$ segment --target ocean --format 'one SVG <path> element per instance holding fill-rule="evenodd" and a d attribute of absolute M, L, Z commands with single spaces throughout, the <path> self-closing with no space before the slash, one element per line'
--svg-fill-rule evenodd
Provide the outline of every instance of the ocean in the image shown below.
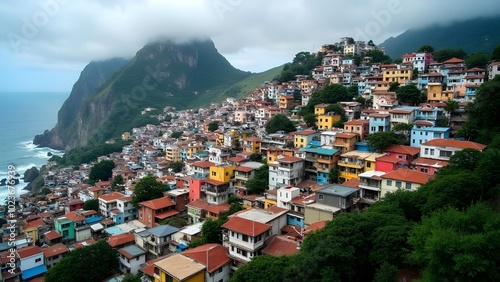
<path fill-rule="evenodd" d="M 63 103 L 69 95 L 69 93 L 52 92 L 41 92 L 37 93 L 29 92 L 0 92 L 0 180 L 8 177 L 9 167 L 19 174 L 21 179 L 26 170 L 35 165 L 39 170 L 50 158 L 46 153 L 50 152 L 61 156 L 62 152 L 46 148 L 39 148 L 31 143 L 35 135 L 43 133 L 46 129 L 50 130 L 54 127 L 57 121 L 57 114 Z M 20 183 L 14 186 L 16 189 L 16 197 L 28 191 L 22 189 L 29 183 L 24 183 L 20 178 Z M 8 193 L 8 186 L 0 186 L 0 204 L 4 204 L 5 199 Z"/>

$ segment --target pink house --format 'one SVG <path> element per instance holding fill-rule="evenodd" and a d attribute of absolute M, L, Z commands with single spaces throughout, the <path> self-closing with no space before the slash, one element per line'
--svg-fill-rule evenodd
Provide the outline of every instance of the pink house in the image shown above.
<path fill-rule="evenodd" d="M 401 160 L 402 164 L 409 166 L 413 160 L 417 159 L 419 155 L 421 149 L 414 147 L 402 145 L 391 145 L 387 147 L 382 151 L 388 156 L 389 156 L 397 158 Z"/>
<path fill-rule="evenodd" d="M 375 170 L 378 171 L 387 172 L 385 173 L 390 172 L 397 169 L 402 164 L 402 160 L 398 158 L 386 155 L 376 158 L 375 166 Z"/>

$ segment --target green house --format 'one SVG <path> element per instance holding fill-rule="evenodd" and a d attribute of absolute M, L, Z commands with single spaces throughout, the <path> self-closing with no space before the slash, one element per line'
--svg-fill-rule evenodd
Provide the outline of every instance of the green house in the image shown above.
<path fill-rule="evenodd" d="M 60 217 L 62 218 L 55 219 L 54 222 L 55 227 L 55 231 L 63 236 L 63 240 L 74 240 L 75 238 L 75 229 L 74 222 L 71 220 L 64 217 Z"/>

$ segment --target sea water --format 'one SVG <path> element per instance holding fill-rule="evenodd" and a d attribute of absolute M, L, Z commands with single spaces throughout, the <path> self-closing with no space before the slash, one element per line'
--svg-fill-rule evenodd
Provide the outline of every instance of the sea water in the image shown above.
<path fill-rule="evenodd" d="M 69 93 L 52 92 L 0 92 L 0 180 L 8 177 L 9 167 L 14 168 L 15 172 L 19 174 L 20 183 L 14 186 L 16 190 L 16 197 L 28 191 L 22 189 L 28 184 L 21 179 L 25 171 L 33 166 L 39 169 L 49 160 L 48 152 L 61 156 L 62 152 L 46 148 L 39 148 L 32 143 L 34 136 L 54 127 L 57 121 L 57 114 L 63 103 L 69 95 Z M 8 193 L 8 186 L 0 186 L 0 204 L 4 204 L 5 199 Z"/>

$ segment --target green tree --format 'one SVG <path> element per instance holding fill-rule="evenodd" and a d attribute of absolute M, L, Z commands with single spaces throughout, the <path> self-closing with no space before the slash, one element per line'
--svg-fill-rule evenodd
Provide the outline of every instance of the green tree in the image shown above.
<path fill-rule="evenodd" d="M 469 55 L 468 55 L 465 61 L 467 68 L 476 68 L 474 67 L 482 68 L 486 68 L 490 58 L 488 54 L 486 53 L 473 53 Z"/>
<path fill-rule="evenodd" d="M 402 103 L 410 103 L 413 105 L 417 105 L 420 103 L 424 102 L 426 99 L 425 94 L 424 94 L 413 84 L 408 84 L 410 85 L 401 86 L 398 88 L 396 92 L 398 101 Z"/>
<path fill-rule="evenodd" d="M 400 85 L 398 82 L 391 82 L 389 86 L 388 92 L 389 91 L 390 92 L 396 92 L 398 89 Z"/>
<path fill-rule="evenodd" d="M 444 110 L 450 114 L 452 113 L 459 108 L 459 103 L 457 101 L 450 99 L 449 99 L 444 106 Z"/>
<path fill-rule="evenodd" d="M 118 271 L 119 263 L 118 252 L 111 247 L 104 239 L 94 244 L 89 246 L 71 251 L 68 255 L 47 271 L 45 275 L 44 281 L 51 282 L 82 281 L 97 282 L 102 281 Z"/>
<path fill-rule="evenodd" d="M 414 68 L 412 72 L 412 75 L 411 80 L 415 80 L 417 79 L 419 75 L 419 71 L 418 68 Z"/>
<path fill-rule="evenodd" d="M 390 60 L 390 57 L 383 52 L 379 50 L 370 50 L 365 53 L 365 56 L 371 57 L 373 63 L 381 63 L 385 61 Z"/>
<path fill-rule="evenodd" d="M 86 201 L 85 200 L 83 207 L 84 210 L 93 210 L 97 212 L 99 212 L 99 200 L 97 199 L 91 199 Z"/>
<path fill-rule="evenodd" d="M 437 212 L 428 218 L 424 218 L 421 225 L 415 226 L 409 238 L 409 242 L 413 249 L 410 258 L 423 268 L 423 281 L 500 281 L 500 261 L 497 256 L 500 251 L 500 241 L 498 237 L 500 233 L 500 215 L 484 204 L 472 205 L 467 211 L 459 211 L 450 208 L 444 211 Z"/>
<path fill-rule="evenodd" d="M 296 129 L 292 122 L 285 115 L 281 114 L 278 114 L 274 116 L 265 124 L 265 129 L 268 134 L 274 133 L 278 131 L 292 132 L 296 130 Z"/>
<path fill-rule="evenodd" d="M 261 162 L 262 160 L 262 155 L 259 153 L 252 153 L 249 158 L 250 161 Z"/>
<path fill-rule="evenodd" d="M 443 62 L 452 58 L 454 58 L 465 59 L 467 55 L 462 49 L 453 49 L 449 48 L 447 49 L 442 49 L 435 52 L 434 51 L 433 59 L 438 62 Z"/>
<path fill-rule="evenodd" d="M 408 142 L 409 144 L 409 139 L 411 131 L 413 127 L 413 124 L 399 123 L 397 125 L 396 123 L 392 129 L 393 132 L 404 135 L 406 139 L 406 143 Z"/>
<path fill-rule="evenodd" d="M 449 118 L 445 116 L 443 116 L 436 121 L 436 126 L 439 127 L 449 127 Z"/>
<path fill-rule="evenodd" d="M 307 113 L 307 114 L 303 116 L 303 120 L 306 124 L 308 127 L 312 127 L 316 126 L 316 120 L 317 116 L 313 113 Z"/>
<path fill-rule="evenodd" d="M 187 219 L 181 216 L 176 216 L 168 218 L 160 221 L 160 224 L 163 225 L 169 225 L 175 227 L 180 228 L 184 227 L 188 225 L 188 223 Z"/>
<path fill-rule="evenodd" d="M 261 255 L 253 258 L 250 263 L 246 264 L 242 267 L 234 274 L 229 281 L 234 282 L 268 281 L 287 281 L 285 278 L 286 274 L 283 272 L 288 268 L 289 268 L 292 261 L 291 257 L 287 256 L 281 256 L 277 257 L 266 255 Z"/>
<path fill-rule="evenodd" d="M 219 123 L 217 121 L 214 121 L 210 122 L 208 126 L 208 130 L 211 132 L 213 132 L 217 130 L 219 126 Z"/>
<path fill-rule="evenodd" d="M 500 45 L 498 45 L 493 51 L 490 59 L 493 61 L 500 61 Z"/>
<path fill-rule="evenodd" d="M 300 89 L 294 89 L 293 95 L 294 99 L 294 101 L 301 101 L 302 99 L 302 95 Z"/>
<path fill-rule="evenodd" d="M 183 132 L 179 131 L 175 132 L 172 132 L 171 137 L 171 138 L 175 138 L 176 139 L 182 136 Z"/>
<path fill-rule="evenodd" d="M 169 165 L 169 169 L 170 167 L 173 171 L 173 172 L 177 173 L 182 171 L 183 167 L 183 163 L 181 162 L 171 162 Z"/>
<path fill-rule="evenodd" d="M 397 145 L 404 144 L 406 138 L 403 136 L 392 131 L 389 131 L 385 132 L 378 132 L 370 134 L 366 137 L 367 142 L 370 147 L 374 147 L 378 152 L 383 152 L 381 151 L 387 147 L 387 146 L 396 144 Z"/>
<path fill-rule="evenodd" d="M 91 170 L 89 174 L 89 180 L 93 183 L 97 182 L 98 181 L 107 181 L 112 175 L 112 169 L 115 168 L 115 163 L 111 160 L 104 160 L 94 165 Z"/>
<path fill-rule="evenodd" d="M 372 40 L 370 39 L 367 44 L 370 46 L 376 46 Z"/>
<path fill-rule="evenodd" d="M 246 182 L 246 190 L 247 194 L 261 194 L 267 190 L 269 189 L 269 165 L 265 164 L 255 171 L 255 173 L 254 177 Z"/>
<path fill-rule="evenodd" d="M 339 183 L 340 173 L 339 169 L 336 167 L 334 167 L 329 170 L 328 178 L 330 183 Z"/>
<path fill-rule="evenodd" d="M 116 175 L 113 179 L 111 185 L 111 189 L 115 191 L 123 190 L 125 182 L 122 176 L 123 175 Z"/>
<path fill-rule="evenodd" d="M 417 53 L 423 53 L 421 52 L 429 53 L 433 53 L 434 51 L 434 47 L 430 45 L 424 45 L 420 47 L 417 51 Z"/>
<path fill-rule="evenodd" d="M 123 282 L 141 282 L 142 273 L 139 272 L 139 273 L 135 275 L 131 274 L 126 274 L 122 280 L 120 281 Z"/>
<path fill-rule="evenodd" d="M 134 207 L 138 208 L 140 202 L 146 201 L 162 197 L 163 193 L 166 189 L 165 185 L 161 183 L 156 181 L 156 177 L 152 176 L 146 176 L 137 182 L 134 187 L 134 194 L 132 198 L 131 202 L 134 206 Z"/>

